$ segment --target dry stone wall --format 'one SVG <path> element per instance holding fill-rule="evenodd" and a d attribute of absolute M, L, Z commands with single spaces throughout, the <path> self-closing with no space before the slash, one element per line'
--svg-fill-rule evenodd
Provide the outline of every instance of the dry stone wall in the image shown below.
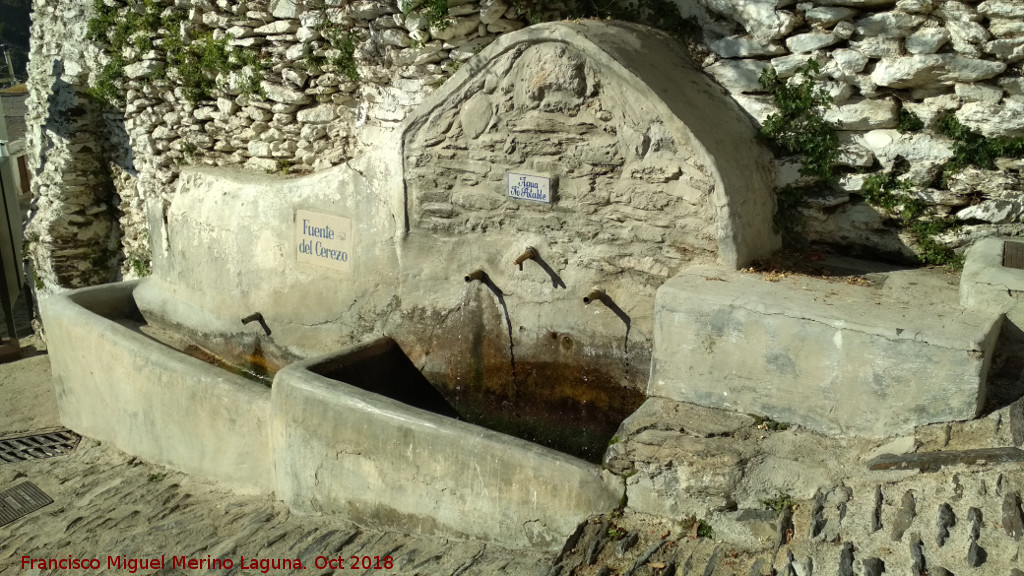
<path fill-rule="evenodd" d="M 690 10 L 702 24 L 709 51 L 705 67 L 755 119 L 762 121 L 776 109 L 757 78 L 765 67 L 772 66 L 783 79 L 812 58 L 822 66 L 817 81 L 823 84 L 835 101 L 824 117 L 840 126 L 839 186 L 810 198 L 810 206 L 803 210 L 809 238 L 844 244 L 857 244 L 892 253 L 909 254 L 914 244 L 908 235 L 893 232 L 889 215 L 863 202 L 866 174 L 898 167 L 912 185 L 910 195 L 927 203 L 931 216 L 953 215 L 962 226 L 939 239 L 958 248 L 986 234 L 1021 234 L 1022 199 L 1021 160 L 997 159 L 993 169 L 970 167 L 942 180 L 943 169 L 954 157 L 958 143 L 935 130 L 942 114 L 951 113 L 965 126 L 988 138 L 1024 136 L 1024 78 L 1020 75 L 1024 54 L 1024 9 L 1019 2 L 1004 0 L 969 1 L 949 0 L 828 0 L 795 3 L 782 0 L 702 0 Z M 897 130 L 901 111 L 914 112 L 924 123 L 925 129 L 915 132 Z M 780 184 L 792 183 L 799 176 L 794 166 L 780 161 Z"/>
<path fill-rule="evenodd" d="M 372 134 L 397 128 L 408 112 L 464 62 L 500 35 L 528 25 L 522 9 L 507 0 L 449 0 L 449 26 L 432 26 L 420 12 L 405 14 L 397 1 L 205 0 L 162 2 L 163 9 L 184 11 L 184 21 L 173 30 L 158 29 L 150 52 L 127 50 L 121 89 L 127 100 L 122 109 L 88 99 L 87 88 L 96 83 L 109 56 L 85 35 L 94 6 L 73 0 L 35 0 L 29 118 L 37 208 L 27 234 L 41 285 L 58 288 L 147 273 L 149 244 L 144 221 L 147 203 L 169 203 L 181 164 L 242 166 L 268 172 L 319 170 L 349 160 L 362 147 L 372 147 Z M 998 158 L 995 168 L 969 168 L 941 183 L 942 167 L 953 158 L 957 143 L 934 130 L 940 114 L 952 112 L 964 125 L 988 137 L 1024 135 L 1024 14 L 1019 3 L 1008 0 L 827 0 L 794 3 L 788 0 L 697 0 L 678 4 L 683 15 L 697 18 L 704 68 L 759 122 L 775 109 L 757 79 L 762 69 L 770 65 L 785 79 L 811 57 L 822 64 L 819 80 L 836 99 L 827 119 L 841 123 L 841 177 L 837 186 L 814 196 L 803 210 L 808 238 L 910 256 L 915 241 L 892 225 L 892 217 L 862 200 L 866 174 L 908 164 L 914 195 L 929 206 L 929 215 L 952 215 L 964 226 L 939 238 L 958 248 L 982 235 L 1023 233 L 1022 161 Z M 163 38 L 196 38 L 208 34 L 258 58 L 261 94 L 246 94 L 239 74 L 221 74 L 212 98 L 190 103 L 158 46 Z M 896 129 L 901 110 L 913 112 L 926 123 L 923 131 L 904 134 Z M 794 163 L 779 161 L 779 185 L 799 179 Z M 565 3 L 543 1 L 547 17 L 569 12 Z M 353 40 L 349 69 L 336 39 Z M 639 228 L 655 236 L 651 219 Z M 127 11 L 125 0 L 105 0 Z"/>
<path fill-rule="evenodd" d="M 58 6 L 55 2 L 41 1 L 35 5 L 34 20 L 48 24 L 33 26 L 27 121 L 30 163 L 35 173 L 32 180 L 35 208 L 25 235 L 27 251 L 35 264 L 35 275 L 62 286 L 81 286 L 113 280 L 117 263 L 119 229 L 116 224 L 118 199 L 109 173 L 130 165 L 128 141 L 118 129 L 116 116 L 95 100 L 84 97 L 79 88 L 88 80 L 87 60 L 98 58 L 99 50 L 88 46 L 82 24 L 89 12 L 78 2 Z"/>

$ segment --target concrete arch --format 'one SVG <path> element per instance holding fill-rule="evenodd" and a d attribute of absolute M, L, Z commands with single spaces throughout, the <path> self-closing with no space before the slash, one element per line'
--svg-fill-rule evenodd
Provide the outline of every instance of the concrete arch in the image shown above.
<path fill-rule="evenodd" d="M 442 124 L 442 132 L 451 125 L 452 111 L 446 119 L 441 112 L 464 103 L 472 94 L 492 87 L 510 70 L 501 68 L 503 56 L 517 52 L 520 56 L 531 47 L 548 43 L 562 44 L 583 56 L 590 68 L 598 70 L 602 83 L 617 84 L 664 125 L 673 140 L 694 153 L 696 166 L 703 166 L 713 184 L 708 203 L 714 220 L 714 258 L 723 265 L 739 268 L 778 249 L 781 243 L 771 224 L 776 205 L 771 185 L 775 181 L 769 153 L 757 143 L 754 125 L 724 91 L 686 59 L 684 47 L 664 33 L 646 27 L 619 22 L 579 21 L 542 24 L 504 35 L 472 59 L 410 114 L 402 128 L 403 156 L 405 164 L 407 203 L 415 207 L 419 191 L 409 185 L 410 170 L 416 163 L 416 138 L 432 124 Z"/>

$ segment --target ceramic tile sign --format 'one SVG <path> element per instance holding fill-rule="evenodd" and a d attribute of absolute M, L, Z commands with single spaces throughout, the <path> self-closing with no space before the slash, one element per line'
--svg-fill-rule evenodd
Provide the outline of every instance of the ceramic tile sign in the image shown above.
<path fill-rule="evenodd" d="M 347 218 L 297 209 L 295 216 L 297 255 L 297 262 L 346 271 L 351 268 L 352 230 L 351 220 Z"/>
<path fill-rule="evenodd" d="M 507 196 L 512 199 L 523 200 L 547 204 L 551 204 L 550 178 L 538 176 L 509 172 L 507 175 Z"/>

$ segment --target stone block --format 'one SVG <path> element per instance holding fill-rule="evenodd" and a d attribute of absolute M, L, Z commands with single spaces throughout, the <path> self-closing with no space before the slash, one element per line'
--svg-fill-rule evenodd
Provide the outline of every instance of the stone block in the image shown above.
<path fill-rule="evenodd" d="M 778 56 L 786 53 L 786 49 L 778 44 L 760 42 L 747 35 L 737 35 L 725 37 L 710 43 L 709 46 L 715 53 L 724 58 L 745 58 L 761 56 Z"/>
<path fill-rule="evenodd" d="M 621 424 L 616 434 L 621 440 L 649 429 L 683 431 L 694 436 L 709 437 L 726 435 L 754 423 L 754 419 L 748 415 L 712 408 L 674 401 L 663 398 L 651 397 Z"/>
<path fill-rule="evenodd" d="M 876 85 L 897 88 L 912 88 L 925 87 L 936 84 L 949 84 L 957 82 L 973 82 L 991 78 L 1003 72 L 1006 67 L 1005 63 L 984 60 L 949 54 L 923 54 L 910 56 L 882 58 L 871 75 L 871 79 Z"/>
<path fill-rule="evenodd" d="M 714 77 L 721 85 L 732 93 L 743 92 L 765 92 L 759 81 L 760 75 L 767 66 L 766 62 L 750 59 L 748 60 L 722 61 L 708 67 L 706 71 Z"/>
<path fill-rule="evenodd" d="M 945 274 L 924 270 L 889 272 L 879 286 L 865 287 L 810 277 L 787 277 L 778 282 L 766 282 L 760 276 L 710 267 L 694 267 L 679 274 L 657 290 L 654 347 L 649 395 L 772 417 L 777 420 L 796 423 L 824 433 L 884 436 L 905 432 L 920 424 L 974 418 L 984 401 L 984 385 L 1001 318 L 996 314 L 967 311 L 957 305 L 957 291 Z"/>
<path fill-rule="evenodd" d="M 828 47 L 840 41 L 840 37 L 836 33 L 832 32 L 813 31 L 792 36 L 786 39 L 786 45 L 789 50 L 795 53 L 803 53 Z"/>
<path fill-rule="evenodd" d="M 898 108 L 895 99 L 866 99 L 862 98 L 839 106 L 831 107 L 825 110 L 824 118 L 830 122 L 836 123 L 843 130 L 867 130 L 891 128 L 896 128 Z"/>
<path fill-rule="evenodd" d="M 866 17 L 855 22 L 857 33 L 862 37 L 893 38 L 902 38 L 908 35 L 923 21 L 924 17 L 896 12 L 883 12 Z"/>
<path fill-rule="evenodd" d="M 800 24 L 800 19 L 794 14 L 776 9 L 779 3 L 775 0 L 707 0 L 705 5 L 711 10 L 729 18 L 741 24 L 752 36 L 761 41 L 765 41 L 782 38 L 794 30 Z"/>
<path fill-rule="evenodd" d="M 1018 18 L 1024 18 L 1024 6 L 1015 0 L 987 0 L 978 5 L 977 11 L 981 14 L 991 17 Z"/>
<path fill-rule="evenodd" d="M 1017 240 L 1001 238 L 986 238 L 977 242 L 968 250 L 960 284 L 960 302 L 962 306 L 972 309 L 983 310 L 998 314 L 1005 313 L 1008 321 L 1019 328 L 1024 327 L 1024 306 L 1020 305 L 1024 297 L 1024 270 L 1016 269 L 1003 266 L 1004 242 Z"/>
<path fill-rule="evenodd" d="M 980 132 L 987 137 L 1017 137 L 1024 136 L 1024 102 L 1013 100 L 1009 100 L 999 104 L 990 104 L 979 102 L 971 102 L 964 105 L 956 114 L 958 119 L 967 126 Z"/>
<path fill-rule="evenodd" d="M 858 12 L 854 9 L 843 7 L 816 7 L 806 11 L 804 15 L 806 21 L 810 24 L 817 27 L 824 28 L 830 27 L 841 21 L 852 19 Z"/>
<path fill-rule="evenodd" d="M 951 39 L 950 32 L 943 28 L 922 28 L 913 33 L 905 39 L 905 46 L 908 52 L 912 54 L 934 54 Z"/>

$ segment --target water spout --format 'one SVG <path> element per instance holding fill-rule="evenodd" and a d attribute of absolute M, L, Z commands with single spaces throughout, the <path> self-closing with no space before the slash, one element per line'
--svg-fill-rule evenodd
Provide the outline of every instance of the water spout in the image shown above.
<path fill-rule="evenodd" d="M 531 246 L 528 246 L 524 252 L 512 261 L 516 264 L 521 272 L 523 269 L 523 263 L 527 260 L 533 259 L 537 258 L 538 254 L 537 250 Z"/>
<path fill-rule="evenodd" d="M 474 281 L 478 281 L 486 283 L 489 279 L 487 274 L 482 270 L 478 269 L 466 275 L 464 279 L 468 283 Z"/>
<path fill-rule="evenodd" d="M 594 287 L 586 296 L 583 297 L 583 301 L 585 305 L 589 304 L 593 301 L 604 301 L 606 297 L 606 293 L 604 289 Z"/>
<path fill-rule="evenodd" d="M 247 324 L 251 322 L 258 322 L 265 332 L 267 336 L 271 336 L 271 330 L 265 321 L 263 315 L 257 312 L 242 318 L 241 321 L 243 325 Z"/>

